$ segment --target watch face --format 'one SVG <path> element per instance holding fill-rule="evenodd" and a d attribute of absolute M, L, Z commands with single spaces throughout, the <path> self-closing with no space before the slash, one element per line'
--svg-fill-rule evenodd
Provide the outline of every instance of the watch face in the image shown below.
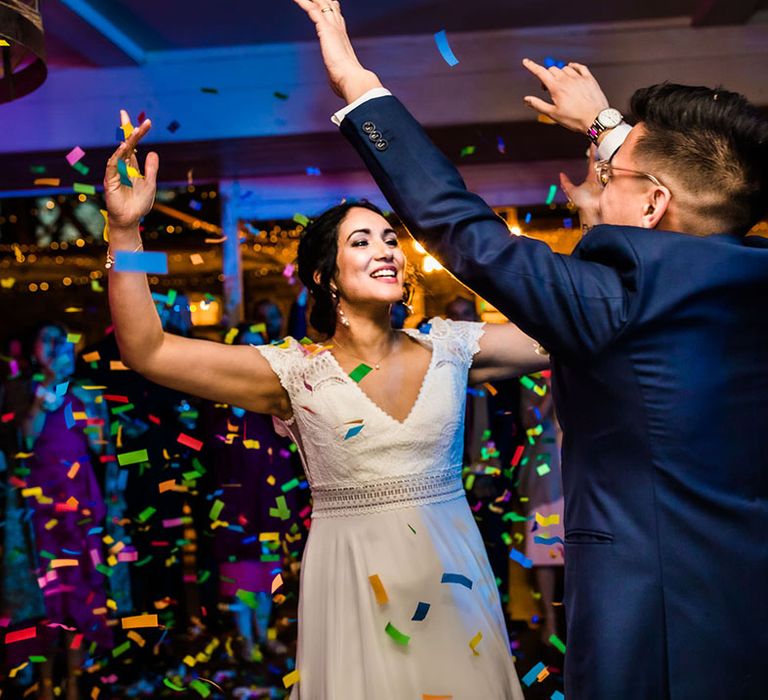
<path fill-rule="evenodd" d="M 618 110 L 611 108 L 607 108 L 598 114 L 598 119 L 601 125 L 606 128 L 613 128 L 619 125 L 623 120 L 623 116 Z"/>

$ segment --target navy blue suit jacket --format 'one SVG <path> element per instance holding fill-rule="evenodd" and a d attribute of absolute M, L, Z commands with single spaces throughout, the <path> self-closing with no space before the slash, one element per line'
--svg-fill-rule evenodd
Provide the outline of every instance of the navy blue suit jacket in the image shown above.
<path fill-rule="evenodd" d="M 764 239 L 727 234 L 702 237 L 629 227 L 599 226 L 589 232 L 570 257 L 554 253 L 542 242 L 510 235 L 505 223 L 477 196 L 469 192 L 456 169 L 433 145 L 417 122 L 393 96 L 368 100 L 345 117 L 341 130 L 361 155 L 388 200 L 413 235 L 462 282 L 494 305 L 551 352 L 556 406 L 564 430 L 563 471 L 565 497 L 567 650 L 565 691 L 569 700 L 755 700 L 768 697 L 764 668 L 768 654 L 768 253 Z"/>

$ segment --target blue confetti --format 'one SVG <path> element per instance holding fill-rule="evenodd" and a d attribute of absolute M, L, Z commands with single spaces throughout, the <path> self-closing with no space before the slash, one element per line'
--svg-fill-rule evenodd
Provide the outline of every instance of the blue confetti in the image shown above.
<path fill-rule="evenodd" d="M 71 401 L 65 407 L 64 415 L 66 426 L 69 429 L 73 428 L 76 423 L 73 413 Z"/>
<path fill-rule="evenodd" d="M 351 438 L 357 435 L 361 432 L 365 425 L 360 425 L 354 426 L 349 429 L 344 438 L 346 440 Z"/>
<path fill-rule="evenodd" d="M 557 690 L 555 690 L 550 697 L 550 700 L 565 700 L 565 697 L 563 693 Z"/>
<path fill-rule="evenodd" d="M 424 620 L 430 608 L 430 604 L 423 602 L 419 602 L 417 606 L 416 610 L 412 618 L 411 617 L 412 621 L 420 621 Z"/>
<path fill-rule="evenodd" d="M 320 169 L 316 167 L 307 167 L 306 170 L 306 174 L 309 176 L 321 176 L 321 173 L 322 174 Z"/>
<path fill-rule="evenodd" d="M 132 183 L 129 177 L 127 169 L 127 165 L 124 160 L 120 159 L 117 163 L 117 167 L 120 178 L 121 184 L 125 186 L 132 187 Z"/>
<path fill-rule="evenodd" d="M 168 274 L 167 254 L 163 252 L 150 252 L 146 251 L 134 252 L 119 250 L 115 254 L 114 270 L 118 272 L 141 272 L 149 274 Z"/>
<path fill-rule="evenodd" d="M 542 662 L 538 662 L 522 679 L 522 681 L 528 688 L 536 681 L 538 676 L 546 667 Z"/>
<path fill-rule="evenodd" d="M 536 535 L 538 536 L 534 536 L 534 543 L 537 544 L 549 545 L 556 544 L 564 544 L 563 540 L 559 536 L 549 537 L 545 537 Z"/>
<path fill-rule="evenodd" d="M 510 553 L 510 559 L 518 563 L 525 568 L 531 568 L 533 563 L 530 559 L 517 550 L 513 548 Z"/>
<path fill-rule="evenodd" d="M 572 229 L 573 227 L 573 222 L 572 218 L 566 218 L 563 220 L 563 224 L 566 229 Z"/>
<path fill-rule="evenodd" d="M 194 199 L 191 199 L 188 204 L 189 208 L 190 208 L 196 211 L 200 211 L 202 208 L 202 203 Z"/>
<path fill-rule="evenodd" d="M 62 383 L 58 384 L 55 388 L 55 392 L 56 396 L 60 397 L 66 395 L 69 385 L 69 381 Z"/>
<path fill-rule="evenodd" d="M 502 154 L 506 154 L 506 146 L 504 141 L 501 136 L 497 136 L 497 148 L 498 152 Z"/>
<path fill-rule="evenodd" d="M 426 335 L 426 334 L 430 334 L 432 327 L 431 323 L 425 323 L 419 327 L 419 332 Z"/>
<path fill-rule="evenodd" d="M 434 35 L 436 44 L 443 58 L 450 67 L 456 66 L 459 62 L 449 45 L 445 30 L 441 30 Z"/>
<path fill-rule="evenodd" d="M 463 575 L 455 573 L 444 573 L 442 576 L 441 583 L 449 584 L 453 583 L 462 585 L 466 587 L 471 590 L 473 584 L 472 580 Z"/>

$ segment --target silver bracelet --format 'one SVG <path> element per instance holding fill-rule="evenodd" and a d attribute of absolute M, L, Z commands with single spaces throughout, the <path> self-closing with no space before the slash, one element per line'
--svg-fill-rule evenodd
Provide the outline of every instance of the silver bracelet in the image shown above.
<path fill-rule="evenodd" d="M 105 268 L 108 270 L 114 266 L 115 260 L 112 254 L 111 250 L 111 246 L 108 246 L 105 263 Z M 139 242 L 137 246 L 132 252 L 138 252 L 143 250 L 143 243 Z"/>

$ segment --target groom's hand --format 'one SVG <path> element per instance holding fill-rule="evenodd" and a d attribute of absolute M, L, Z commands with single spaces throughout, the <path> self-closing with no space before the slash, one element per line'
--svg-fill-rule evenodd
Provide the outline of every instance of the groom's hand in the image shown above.
<path fill-rule="evenodd" d="M 294 0 L 307 14 L 314 23 L 319 37 L 322 55 L 332 89 L 349 104 L 371 89 L 382 86 L 377 76 L 362 66 L 355 53 L 348 35 L 338 0 Z"/>
<path fill-rule="evenodd" d="M 554 67 L 546 68 L 527 58 L 523 60 L 523 66 L 539 79 L 550 95 L 552 103 L 530 95 L 523 98 L 527 105 L 567 128 L 584 134 L 600 112 L 609 106 L 608 100 L 594 77 L 586 66 L 576 63 L 570 63 L 563 68 Z"/>

